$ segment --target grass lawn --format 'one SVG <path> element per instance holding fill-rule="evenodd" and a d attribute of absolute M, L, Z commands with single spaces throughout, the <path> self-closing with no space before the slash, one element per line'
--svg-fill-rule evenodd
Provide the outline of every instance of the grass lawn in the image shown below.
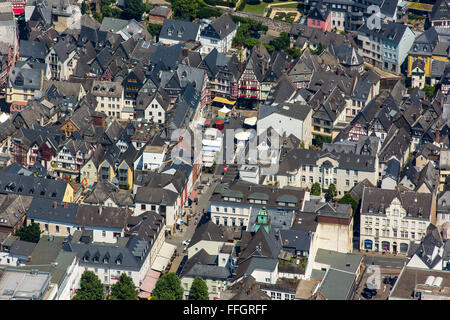
<path fill-rule="evenodd" d="M 269 3 L 268 3 L 261 1 L 259 4 L 255 5 L 246 4 L 243 10 L 244 12 L 257 13 L 262 14 Z M 275 6 L 272 8 L 297 8 L 298 3 L 293 3 L 295 4 L 290 4 Z M 290 2 L 291 1 L 286 1 L 275 0 L 269 4 L 281 4 L 286 2 Z"/>

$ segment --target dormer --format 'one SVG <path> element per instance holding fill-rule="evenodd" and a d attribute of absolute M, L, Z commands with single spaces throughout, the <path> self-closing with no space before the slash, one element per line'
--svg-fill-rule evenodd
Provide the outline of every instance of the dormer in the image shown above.
<path fill-rule="evenodd" d="M 89 262 L 90 254 L 88 250 L 87 250 L 83 256 L 83 261 L 85 262 Z"/>
<path fill-rule="evenodd" d="M 122 265 L 123 261 L 123 255 L 120 253 L 117 257 L 115 261 L 116 264 L 118 265 Z"/>
<path fill-rule="evenodd" d="M 100 254 L 98 250 L 94 255 L 93 260 L 94 263 L 99 263 L 100 258 Z"/>
<path fill-rule="evenodd" d="M 107 252 L 103 258 L 103 262 L 104 264 L 108 264 L 110 259 L 110 256 L 108 252 Z"/>

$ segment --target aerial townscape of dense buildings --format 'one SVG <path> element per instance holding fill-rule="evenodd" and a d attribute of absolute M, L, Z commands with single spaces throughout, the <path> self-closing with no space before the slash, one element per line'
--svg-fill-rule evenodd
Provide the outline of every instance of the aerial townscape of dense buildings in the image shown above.
<path fill-rule="evenodd" d="M 450 2 L 446 0 L 304 0 L 300 1 L 220 0 L 1 0 L 0 13 L 0 300 L 57 300 L 122 299 L 159 300 L 450 300 Z M 100 288 L 96 295 L 88 290 L 96 285 Z M 167 283 L 177 284 L 171 292 Z"/>

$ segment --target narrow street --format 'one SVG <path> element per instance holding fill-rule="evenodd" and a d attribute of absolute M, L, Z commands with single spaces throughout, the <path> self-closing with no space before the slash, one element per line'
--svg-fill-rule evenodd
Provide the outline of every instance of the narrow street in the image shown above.
<path fill-rule="evenodd" d="M 177 229 L 176 234 L 166 237 L 166 242 L 177 246 L 177 252 L 178 254 L 172 262 L 169 272 L 176 272 L 180 264 L 187 252 L 183 251 L 185 246 L 183 245 L 183 241 L 191 239 L 199 222 L 203 215 L 203 211 L 207 212 L 210 204 L 209 199 L 217 184 L 220 183 L 220 179 L 216 177 L 217 181 L 214 181 L 214 175 L 203 172 L 198 180 L 195 190 L 197 191 L 198 199 L 198 203 L 193 202 L 189 208 L 193 214 L 190 218 L 189 225 L 182 224 L 181 231 Z M 208 181 L 209 178 L 212 182 L 209 187 L 201 182 Z M 197 188 L 201 185 L 203 185 L 203 189 Z M 197 217 L 197 223 L 195 222 Z"/>

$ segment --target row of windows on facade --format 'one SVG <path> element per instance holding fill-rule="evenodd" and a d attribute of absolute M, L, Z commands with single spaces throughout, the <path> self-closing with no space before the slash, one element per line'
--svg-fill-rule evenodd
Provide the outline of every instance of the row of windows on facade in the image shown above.
<path fill-rule="evenodd" d="M 270 295 L 271 299 L 281 300 L 282 298 L 282 293 L 278 292 L 270 291 Z M 295 297 L 295 295 L 286 293 L 284 293 L 284 300 L 293 300 Z M 269 291 L 262 290 L 267 294 L 269 293 Z M 270 280 L 268 277 L 266 280 L 269 279 L 269 281 L 265 281 L 267 282 L 270 282 Z"/>
<path fill-rule="evenodd" d="M 338 182 L 337 178 L 333 178 L 332 180 L 327 178 L 326 178 L 323 180 L 325 185 L 329 185 L 331 182 L 336 185 Z M 296 181 L 295 176 L 288 176 L 288 181 L 289 183 L 294 182 Z M 309 176 L 309 183 L 314 183 L 314 178 L 313 176 Z M 301 182 L 306 182 L 306 176 L 302 175 L 301 178 Z M 348 186 L 350 186 L 350 180 L 346 179 L 345 181 L 345 185 Z M 317 181 L 315 182 L 322 183 L 322 177 L 318 177 Z M 358 180 L 354 180 L 353 182 L 353 186 L 355 186 L 358 184 Z M 276 179 L 274 180 L 270 180 L 274 177 L 270 175 L 269 180 L 270 181 L 276 181 Z"/>
<path fill-rule="evenodd" d="M 120 98 L 116 97 L 118 98 L 112 97 L 103 97 L 102 95 L 101 100 L 104 101 L 102 100 L 113 101 L 120 101 Z"/>
<path fill-rule="evenodd" d="M 325 174 L 329 174 L 331 173 L 331 169 L 329 168 L 320 166 L 318 171 L 322 173 L 325 172 Z M 348 176 L 349 176 L 351 172 L 352 172 L 354 176 L 358 176 L 358 170 L 355 170 L 345 169 L 345 174 Z M 314 166 L 310 165 L 308 169 L 309 169 L 309 172 L 313 172 L 316 166 Z M 301 168 L 302 171 L 306 172 L 307 170 L 307 165 L 302 165 Z M 333 173 L 336 174 L 338 169 L 340 170 L 344 170 L 336 167 L 334 168 L 333 169 Z"/>
<path fill-rule="evenodd" d="M 108 108 L 115 108 L 120 109 L 120 105 L 118 104 L 108 104 Z M 105 107 L 104 103 L 101 103 L 101 108 L 105 108 Z"/>
<path fill-rule="evenodd" d="M 378 213 L 380 214 L 384 214 L 385 212 L 388 216 L 390 212 L 390 211 L 385 209 L 383 206 L 380 206 L 379 210 L 378 208 Z M 369 203 L 368 212 L 369 213 L 374 213 L 373 203 Z M 397 209 L 393 209 L 392 214 L 394 216 L 399 216 L 399 210 Z M 422 217 L 423 213 L 422 208 L 419 208 L 418 213 L 418 217 Z M 409 210 L 407 210 L 406 215 L 410 217 L 411 216 L 413 215 L 413 212 Z"/>
<path fill-rule="evenodd" d="M 118 270 L 117 271 L 117 276 L 119 276 L 123 273 L 125 272 Z M 107 277 L 105 274 L 104 279 L 105 282 L 108 281 L 108 275 Z M 94 268 L 94 272 L 97 273 L 98 273 L 98 268 Z M 108 269 L 105 268 L 104 271 L 106 274 L 108 271 Z M 127 271 L 129 277 L 132 274 L 129 270 L 128 273 Z M 89 268 L 85 267 L 84 271 L 88 271 L 88 269 Z M 114 277 L 112 274 L 111 277 Z"/>
<path fill-rule="evenodd" d="M 381 232 L 381 236 L 386 237 L 392 237 L 397 238 L 398 236 L 398 230 L 394 229 L 390 230 L 386 229 L 382 229 Z M 374 235 L 376 237 L 380 236 L 380 232 L 379 229 L 368 228 L 364 228 L 365 233 L 362 235 L 370 236 Z M 420 240 L 424 237 L 425 233 L 421 232 L 411 232 L 410 234 L 410 238 L 414 240 Z M 400 238 L 409 239 L 409 235 L 408 231 L 400 231 Z M 417 239 L 416 237 L 417 234 Z"/>
<path fill-rule="evenodd" d="M 228 219 L 227 217 L 223 217 L 222 218 L 224 222 L 223 225 L 226 226 L 228 226 Z M 235 218 L 231 218 L 231 226 L 236 226 L 236 220 Z M 244 219 L 239 219 L 239 226 L 244 226 Z M 220 219 L 221 217 L 217 217 L 216 216 L 215 221 L 218 226 L 220 223 Z"/>
<path fill-rule="evenodd" d="M 58 233 L 60 232 L 60 226 L 56 225 L 55 228 L 55 232 Z M 49 232 L 49 226 L 50 225 L 46 224 L 44 226 L 45 231 Z M 71 228 L 69 227 L 67 227 L 66 230 L 69 235 L 71 232 Z M 106 237 L 106 231 L 102 231 L 102 237 Z M 75 228 L 78 230 L 81 230 L 81 228 L 79 227 Z M 33 221 L 35 220 L 31 219 L 31 223 L 35 222 Z M 119 236 L 116 233 L 115 237 Z"/>
<path fill-rule="evenodd" d="M 402 220 L 400 225 L 404 228 L 408 228 L 409 226 L 413 229 L 417 228 L 416 227 L 421 229 L 425 229 L 427 224 L 426 222 L 417 222 L 417 226 L 415 222 L 415 221 Z M 375 220 L 371 217 L 365 217 L 367 218 L 363 219 L 366 225 L 372 225 L 374 221 L 375 221 L 376 226 L 380 225 L 380 220 L 379 218 L 375 218 Z M 381 222 L 382 222 L 382 226 L 386 226 L 389 227 L 390 225 L 390 219 L 382 219 Z M 397 228 L 398 224 L 398 220 L 393 220 L 393 228 Z M 396 210 L 392 210 L 394 211 L 394 216 L 398 216 L 400 211 Z M 389 211 L 386 213 L 389 214 Z"/>

